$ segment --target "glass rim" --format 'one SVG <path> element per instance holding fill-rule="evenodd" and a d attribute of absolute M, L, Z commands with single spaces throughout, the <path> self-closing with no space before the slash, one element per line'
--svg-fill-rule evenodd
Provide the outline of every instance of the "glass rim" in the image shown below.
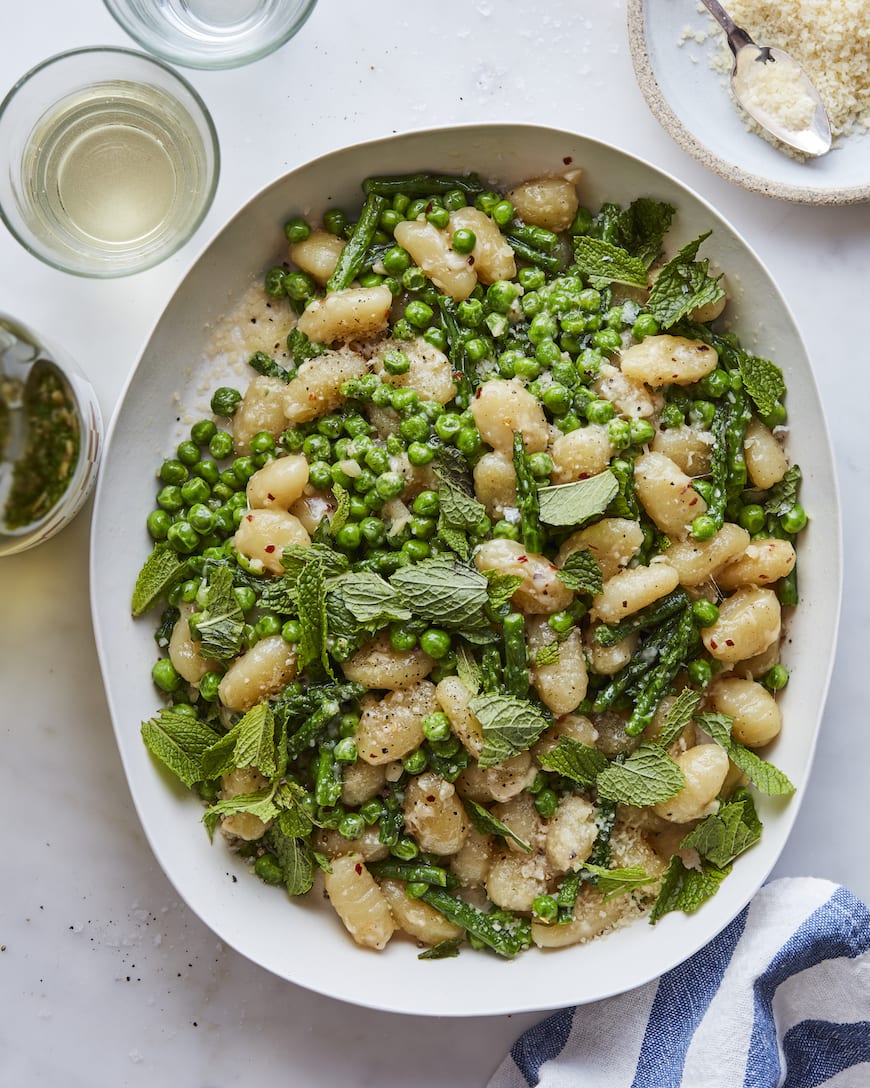
<path fill-rule="evenodd" d="M 190 52 L 183 49 L 173 49 L 169 43 L 157 35 L 143 32 L 141 22 L 129 16 L 129 5 L 120 0 L 103 0 L 104 5 L 119 26 L 138 44 L 166 62 L 200 70 L 220 70 L 243 66 L 264 58 L 282 47 L 299 31 L 310 16 L 318 0 L 302 0 L 299 13 L 286 29 L 262 46 L 236 52 L 228 51 L 217 58 L 202 52 Z"/>
<path fill-rule="evenodd" d="M 167 249 L 152 253 L 144 262 L 117 267 L 85 269 L 74 266 L 53 255 L 47 247 L 43 250 L 33 244 L 12 221 L 0 199 L 0 219 L 18 243 L 29 253 L 47 265 L 63 272 L 94 279 L 114 279 L 148 270 L 171 256 L 190 240 L 201 225 L 212 205 L 219 181 L 221 166 L 220 144 L 212 115 L 201 95 L 189 81 L 163 60 L 142 51 L 123 46 L 98 45 L 78 47 L 59 52 L 41 61 L 22 74 L 13 84 L 0 102 L 0 128 L 8 110 L 21 90 L 45 70 L 73 57 L 98 54 L 132 57 L 158 69 L 189 94 L 204 126 L 204 143 L 211 147 L 214 160 L 207 189 L 199 211 L 187 230 L 180 234 Z"/>

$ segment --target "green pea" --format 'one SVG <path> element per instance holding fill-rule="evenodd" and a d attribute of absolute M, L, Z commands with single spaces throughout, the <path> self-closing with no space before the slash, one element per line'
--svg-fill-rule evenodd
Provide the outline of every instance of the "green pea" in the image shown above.
<path fill-rule="evenodd" d="M 483 305 L 479 299 L 472 298 L 468 298 L 461 301 L 457 306 L 456 312 L 457 320 L 464 326 L 469 329 L 478 327 L 484 318 L 484 310 Z"/>
<path fill-rule="evenodd" d="M 392 390 L 391 395 L 391 405 L 394 410 L 402 414 L 415 410 L 419 402 L 419 396 L 415 390 L 403 387 Z"/>
<path fill-rule="evenodd" d="M 699 598 L 692 603 L 692 610 L 694 618 L 699 627 L 706 628 L 715 624 L 719 617 L 719 608 L 714 602 L 704 598 Z"/>
<path fill-rule="evenodd" d="M 707 429 L 711 426 L 715 413 L 715 406 L 710 400 L 695 400 L 689 411 L 689 419 Z"/>
<path fill-rule="evenodd" d="M 254 869 L 255 875 L 265 883 L 271 885 L 278 885 L 284 883 L 284 873 L 282 868 L 276 857 L 269 853 L 264 853 L 256 858 L 254 865 Z"/>
<path fill-rule="evenodd" d="M 307 273 L 300 271 L 294 271 L 286 275 L 284 281 L 284 289 L 286 294 L 292 301 L 304 303 L 316 294 L 316 284 L 312 277 Z"/>
<path fill-rule="evenodd" d="M 676 429 L 684 425 L 685 421 L 684 413 L 678 405 L 674 403 L 669 403 L 664 406 L 660 415 L 660 425 L 665 429 Z"/>
<path fill-rule="evenodd" d="M 615 417 L 615 409 L 611 402 L 604 400 L 593 400 L 587 405 L 586 412 L 586 416 L 589 422 L 595 424 L 606 424 Z"/>
<path fill-rule="evenodd" d="M 383 803 L 379 798 L 373 798 L 361 805 L 358 811 L 367 826 L 372 826 L 380 820 L 385 811 Z"/>
<path fill-rule="evenodd" d="M 428 755 L 425 749 L 421 747 L 403 757 L 402 762 L 404 769 L 410 774 L 416 775 L 422 773 L 428 764 Z"/>
<path fill-rule="evenodd" d="M 437 660 L 442 659 L 451 649 L 451 638 L 447 631 L 437 628 L 428 628 L 420 637 L 420 647 L 426 653 Z"/>
<path fill-rule="evenodd" d="M 709 515 L 703 514 L 694 519 L 691 526 L 691 534 L 694 540 L 699 542 L 709 540 L 717 533 L 718 527 L 715 520 Z"/>
<path fill-rule="evenodd" d="M 236 389 L 229 387 L 219 387 L 212 395 L 210 403 L 211 410 L 216 416 L 229 417 L 234 415 L 242 401 L 242 394 Z"/>
<path fill-rule="evenodd" d="M 780 524 L 785 532 L 792 534 L 797 534 L 806 526 L 808 519 L 806 512 L 802 506 L 796 503 L 784 514 L 780 518 Z"/>
<path fill-rule="evenodd" d="M 463 426 L 456 438 L 456 446 L 467 458 L 475 455 L 482 449 L 482 439 L 476 427 L 470 426 Z"/>
<path fill-rule="evenodd" d="M 211 439 L 217 432 L 216 424 L 212 420 L 204 419 L 198 421 L 191 426 L 190 433 L 191 440 L 200 446 L 207 445 Z"/>
<path fill-rule="evenodd" d="M 437 228 L 442 229 L 446 228 L 449 223 L 449 212 L 447 208 L 440 205 L 434 205 L 426 215 L 427 221 Z"/>
<path fill-rule="evenodd" d="M 423 339 L 427 342 L 441 351 L 446 352 L 448 348 L 448 341 L 447 336 L 442 328 L 435 326 L 430 326 L 423 334 Z"/>
<path fill-rule="evenodd" d="M 281 629 L 281 636 L 283 640 L 289 644 L 297 644 L 301 639 L 302 633 L 301 624 L 296 620 L 286 620 Z"/>
<path fill-rule="evenodd" d="M 191 467 L 199 461 L 200 455 L 200 450 L 196 443 L 188 440 L 182 442 L 178 445 L 176 453 L 178 461 L 184 466 Z"/>
<path fill-rule="evenodd" d="M 541 365 L 537 360 L 524 357 L 520 357 L 514 361 L 513 368 L 515 376 L 524 380 L 532 381 L 541 375 Z"/>
<path fill-rule="evenodd" d="M 760 504 L 748 504 L 742 507 L 738 516 L 738 523 L 752 535 L 756 534 L 764 528 L 766 521 L 766 517 L 764 509 Z"/>
<path fill-rule="evenodd" d="M 575 412 L 570 412 L 565 415 L 558 418 L 557 425 L 563 433 L 569 433 L 582 427 L 581 421 Z"/>
<path fill-rule="evenodd" d="M 420 291 L 426 286 L 427 280 L 423 270 L 415 266 L 411 266 L 403 272 L 401 277 L 403 287 L 410 291 Z"/>
<path fill-rule="evenodd" d="M 290 243 L 295 243 L 304 241 L 309 237 L 311 232 L 309 226 L 305 220 L 297 217 L 285 222 L 284 229 L 285 236 Z"/>
<path fill-rule="evenodd" d="M 785 667 L 780 664 L 776 664 L 769 669 L 764 675 L 762 679 L 762 683 L 769 691 L 774 692 L 782 690 L 787 684 L 789 679 L 789 675 Z"/>
<path fill-rule="evenodd" d="M 449 739 L 451 735 L 451 727 L 450 722 L 446 715 L 440 711 L 436 711 L 424 717 L 421 723 L 424 736 L 431 741 L 443 741 Z"/>
<path fill-rule="evenodd" d="M 572 630 L 575 625 L 574 617 L 568 611 L 560 611 L 550 615 L 547 622 L 549 627 L 558 634 L 563 634 Z"/>
<path fill-rule="evenodd" d="M 465 228 L 459 228 L 454 232 L 451 243 L 454 251 L 460 254 L 471 254 L 475 247 L 477 242 L 476 234 L 471 229 Z"/>
<path fill-rule="evenodd" d="M 507 314 L 510 310 L 517 297 L 517 288 L 513 282 L 506 280 L 497 280 L 488 287 L 486 295 L 486 300 L 489 307 L 494 311 L 501 314 Z"/>
<path fill-rule="evenodd" d="M 200 477 L 197 476 L 190 479 L 183 484 L 180 489 L 182 498 L 184 503 L 189 506 L 206 502 L 209 498 L 211 494 L 211 489 L 206 481 Z"/>
<path fill-rule="evenodd" d="M 558 916 L 558 903 L 555 897 L 548 894 L 535 897 L 532 903 L 532 911 L 535 916 L 545 921 L 554 921 Z"/>
<path fill-rule="evenodd" d="M 222 503 L 227 502 L 235 493 L 236 487 L 228 484 L 225 479 L 225 474 L 221 472 L 221 478 L 212 488 L 212 501 L 218 500 Z M 232 477 L 234 482 L 236 478 Z M 229 476 L 233 476 L 230 472 Z"/>
<path fill-rule="evenodd" d="M 535 346 L 535 360 L 544 367 L 552 367 L 553 364 L 562 360 L 562 350 L 558 344 L 552 339 L 544 339 Z"/>
<path fill-rule="evenodd" d="M 208 671 L 202 677 L 199 684 L 199 691 L 201 698 L 209 702 L 215 702 L 218 698 L 219 692 L 219 688 L 222 678 L 222 673 L 215 671 Z"/>
<path fill-rule="evenodd" d="M 172 524 L 170 515 L 166 509 L 155 509 L 150 512 L 146 520 L 146 527 L 151 537 L 156 541 L 160 541 L 165 540 L 171 524 Z"/>
<path fill-rule="evenodd" d="M 213 531 L 215 524 L 215 516 L 213 512 L 209 507 L 202 503 L 197 503 L 190 507 L 186 516 L 188 521 L 199 535 L 207 535 Z"/>
<path fill-rule="evenodd" d="M 179 485 L 185 481 L 189 476 L 189 471 L 187 465 L 178 460 L 170 459 L 163 462 L 158 473 L 158 478 L 166 484 Z"/>
<path fill-rule="evenodd" d="M 721 368 L 717 368 L 707 375 L 698 383 L 698 387 L 705 397 L 716 399 L 720 398 L 730 387 L 730 378 L 728 372 Z"/>
<path fill-rule="evenodd" d="M 348 522 L 337 533 L 335 539 L 337 546 L 343 550 L 353 551 L 359 547 L 362 538 L 358 522 Z"/>
<path fill-rule="evenodd" d="M 412 441 L 408 447 L 407 453 L 408 459 L 411 465 L 417 467 L 425 465 L 429 463 L 433 460 L 435 452 L 431 446 L 419 441 Z M 462 436 L 462 432 L 460 432 L 460 440 Z"/>
<path fill-rule="evenodd" d="M 229 433 L 222 431 L 216 431 L 207 444 L 211 456 L 217 460 L 222 460 L 228 457 L 232 453 L 233 447 L 233 441 L 232 437 Z"/>
<path fill-rule="evenodd" d="M 541 399 L 544 407 L 554 415 L 565 415 L 573 404 L 573 396 L 570 389 L 558 382 L 552 382 L 544 391 Z"/>
<path fill-rule="evenodd" d="M 182 509 L 184 505 L 184 499 L 180 487 L 176 485 L 167 485 L 161 488 L 156 497 L 158 506 L 169 513 L 174 513 Z"/>
<path fill-rule="evenodd" d="M 544 818 L 550 818 L 555 815 L 559 802 L 557 794 L 551 788 L 544 788 L 539 791 L 535 797 L 534 802 L 535 807 L 540 816 Z"/>
<path fill-rule="evenodd" d="M 390 624 L 389 637 L 390 643 L 393 649 L 399 652 L 405 652 L 414 649 L 417 645 L 418 639 L 415 633 L 398 624 Z"/>
<path fill-rule="evenodd" d="M 413 326 L 418 329 L 423 329 L 432 323 L 434 316 L 434 312 L 431 306 L 421 300 L 412 300 L 406 306 L 404 315 L 406 320 Z"/>
<path fill-rule="evenodd" d="M 208 459 L 204 459 L 197 462 L 193 467 L 193 474 L 206 482 L 210 487 L 215 485 L 220 479 L 220 469 L 215 461 Z"/>
<path fill-rule="evenodd" d="M 415 859 L 419 854 L 419 848 L 414 840 L 407 836 L 401 836 L 396 843 L 390 847 L 390 853 L 399 860 L 410 861 Z"/>
<path fill-rule="evenodd" d="M 520 540 L 521 534 L 520 527 L 505 520 L 496 522 L 493 528 L 493 537 L 500 539 Z"/>
<path fill-rule="evenodd" d="M 642 419 L 631 420 L 630 427 L 630 444 L 637 446 L 645 445 L 651 442 L 655 435 L 655 430 L 652 424 L 648 420 Z"/>
<path fill-rule="evenodd" d="M 415 539 L 409 539 L 404 542 L 401 547 L 401 554 L 407 557 L 408 562 L 418 562 L 429 557 L 431 553 L 430 547 L 428 543 L 424 541 Z"/>
<path fill-rule="evenodd" d="M 653 336 L 658 334 L 660 330 L 659 322 L 650 314 L 646 313 L 640 313 L 635 320 L 632 329 L 632 336 L 635 340 L 640 341 L 649 336 Z"/>
<path fill-rule="evenodd" d="M 323 216 L 323 225 L 325 230 L 334 235 L 339 235 L 343 233 L 348 224 L 348 219 L 346 214 L 343 210 L 335 208 L 327 210 Z"/>
<path fill-rule="evenodd" d="M 175 691 L 181 686 L 181 678 L 175 669 L 168 657 L 158 659 L 152 667 L 152 679 L 156 686 L 165 692 L 170 693 Z"/>
<path fill-rule="evenodd" d="M 713 675 L 712 665 L 709 661 L 703 658 L 695 658 L 687 665 L 687 673 L 689 681 L 693 686 L 702 688 L 708 686 L 712 679 Z"/>
<path fill-rule="evenodd" d="M 452 442 L 458 435 L 462 427 L 462 423 L 458 414 L 451 412 L 446 412 L 436 420 L 434 425 L 436 433 L 441 440 L 448 443 Z"/>
<path fill-rule="evenodd" d="M 318 460 L 311 463 L 309 469 L 309 481 L 316 490 L 324 491 L 330 489 L 333 485 L 333 475 L 331 467 L 326 461 Z"/>
<path fill-rule="evenodd" d="M 787 412 L 784 405 L 780 402 L 776 402 L 771 412 L 762 416 L 762 421 L 768 428 L 772 430 L 776 427 L 781 426 L 787 421 Z"/>
<path fill-rule="evenodd" d="M 512 221 L 514 217 L 514 209 L 512 203 L 506 199 L 501 199 L 492 208 L 490 212 L 491 217 L 496 224 L 502 228 L 507 227 Z"/>
<path fill-rule="evenodd" d="M 535 315 L 529 325 L 528 334 L 529 341 L 533 344 L 537 344 L 544 340 L 553 340 L 558 332 L 558 326 L 555 318 L 548 313 L 541 312 Z"/>
<path fill-rule="evenodd" d="M 240 587 L 234 587 L 233 593 L 238 604 L 243 612 L 248 612 L 256 605 L 256 595 L 253 589 L 244 585 Z"/>
<path fill-rule="evenodd" d="M 259 454 L 273 451 L 275 448 L 275 443 L 273 435 L 269 432 L 264 430 L 256 433 L 250 440 L 249 444 L 252 454 Z"/>
<path fill-rule="evenodd" d="M 419 442 L 424 441 L 428 438 L 430 430 L 429 423 L 425 415 L 419 414 L 409 416 L 400 422 L 399 432 L 404 439 L 410 442 L 415 441 Z"/>
<path fill-rule="evenodd" d="M 602 351 L 608 354 L 614 353 L 620 349 L 622 342 L 620 332 L 610 328 L 606 328 L 594 333 L 592 339 L 594 345 Z"/>
<path fill-rule="evenodd" d="M 352 763 L 356 762 L 358 755 L 356 743 L 354 739 L 350 736 L 346 736 L 338 741 L 333 751 L 334 758 L 337 762 Z M 349 837 L 357 837 L 355 835 Z"/>

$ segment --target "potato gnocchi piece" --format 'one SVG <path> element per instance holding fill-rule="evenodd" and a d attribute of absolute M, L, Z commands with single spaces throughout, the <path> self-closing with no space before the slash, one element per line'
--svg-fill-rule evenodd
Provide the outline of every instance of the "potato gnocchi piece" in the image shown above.
<path fill-rule="evenodd" d="M 255 767 L 235 768 L 222 776 L 219 797 L 223 800 L 257 792 L 268 785 L 268 781 Z M 221 816 L 221 830 L 225 835 L 246 841 L 256 841 L 264 835 L 268 826 L 261 818 L 250 812 L 240 812 Z"/>
<path fill-rule="evenodd" d="M 512 458 L 503 453 L 493 451 L 483 455 L 473 469 L 473 475 L 476 497 L 485 506 L 488 516 L 494 520 L 504 519 L 508 510 L 517 510 L 516 476 Z"/>
<path fill-rule="evenodd" d="M 603 519 L 588 527 L 572 533 L 562 544 L 555 559 L 556 566 L 562 568 L 571 554 L 582 549 L 588 549 L 598 564 L 604 580 L 611 578 L 622 568 L 628 565 L 643 544 L 643 532 L 638 522 L 630 519 L 614 517 Z"/>
<path fill-rule="evenodd" d="M 256 434 L 265 431 L 277 437 L 286 428 L 285 397 L 288 386 L 282 380 L 258 375 L 250 383 L 232 420 L 233 446 L 236 453 L 240 455 L 247 455 L 251 454 L 250 441 Z"/>
<path fill-rule="evenodd" d="M 168 647 L 168 656 L 177 673 L 188 683 L 197 684 L 207 672 L 219 668 L 218 663 L 203 656 L 201 652 L 201 643 L 191 637 L 188 621 L 195 610 L 192 604 L 182 603 L 179 607 L 179 617 L 174 624 Z"/>
<path fill-rule="evenodd" d="M 406 891 L 406 885 L 401 881 L 383 880 L 379 886 L 391 910 L 394 920 L 403 931 L 423 944 L 433 946 L 443 941 L 457 939 L 463 935 L 464 930 L 450 922 L 436 910 L 421 900 L 409 898 Z"/>
<path fill-rule="evenodd" d="M 505 910 L 531 912 L 534 899 L 546 893 L 548 875 L 545 862 L 541 857 L 515 853 L 506 848 L 496 852 L 488 872 L 485 885 L 488 897 L 497 906 Z"/>
<path fill-rule="evenodd" d="M 330 829 L 318 829 L 314 837 L 314 848 L 329 858 L 334 858 L 350 854 L 359 854 L 366 862 L 381 860 L 389 856 L 389 847 L 380 842 L 378 826 L 365 827 L 361 835 L 353 839 L 347 839 L 336 830 Z"/>
<path fill-rule="evenodd" d="M 452 249 L 448 235 L 422 218 L 414 221 L 404 220 L 395 225 L 394 240 L 410 254 L 415 264 L 421 268 L 433 284 L 456 301 L 464 300 L 472 293 L 478 282 L 474 262 L 469 263 L 468 257 L 457 253 Z"/>
<path fill-rule="evenodd" d="M 565 177 L 540 177 L 525 182 L 508 191 L 507 198 L 513 205 L 516 216 L 528 224 L 539 226 L 558 233 L 567 230 L 572 224 L 579 206 L 575 181 Z"/>
<path fill-rule="evenodd" d="M 729 760 L 726 752 L 718 744 L 711 743 L 693 746 L 678 756 L 675 761 L 685 777 L 686 784 L 676 796 L 653 806 L 653 812 L 671 822 L 685 824 L 705 817 L 718 811 L 719 805 L 717 798 L 729 771 Z"/>
<path fill-rule="evenodd" d="M 331 492 L 312 491 L 304 494 L 289 507 L 289 513 L 296 517 L 308 534 L 312 536 L 325 518 L 330 518 L 337 508 L 337 503 Z"/>
<path fill-rule="evenodd" d="M 406 788 L 403 809 L 406 828 L 412 834 L 423 851 L 445 856 L 453 855 L 460 849 L 468 833 L 469 821 L 463 804 L 454 785 L 433 772 L 426 772 L 410 780 Z"/>
<path fill-rule="evenodd" d="M 252 509 L 245 513 L 232 539 L 233 547 L 261 570 L 274 574 L 283 573 L 283 548 L 291 546 L 309 546 L 312 540 L 300 521 L 293 515 L 281 509 L 270 508 L 266 509 Z"/>
<path fill-rule="evenodd" d="M 384 331 L 386 327 L 392 302 L 392 295 L 388 287 L 380 285 L 367 288 L 355 287 L 329 292 L 322 298 L 315 298 L 298 318 L 297 328 L 313 341 L 327 344 L 369 339 Z"/>
<path fill-rule="evenodd" d="M 456 231 L 462 229 L 472 230 L 476 240 L 472 253 L 474 272 L 481 283 L 488 285 L 500 280 L 512 280 L 516 275 L 516 262 L 513 250 L 493 220 L 483 212 L 471 206 L 467 206 L 451 212 L 447 230 L 451 242 Z"/>
<path fill-rule="evenodd" d="M 410 687 L 428 675 L 434 667 L 434 660 L 417 647 L 407 651 L 396 651 L 390 643 L 388 632 L 382 632 L 352 655 L 341 667 L 347 680 L 362 684 L 368 688 L 393 691 Z"/>
<path fill-rule="evenodd" d="M 374 765 L 359 759 L 352 763 L 344 764 L 342 768 L 342 788 L 341 797 L 342 803 L 351 808 L 355 808 L 377 796 L 386 783 L 386 766 L 380 764 Z"/>
<path fill-rule="evenodd" d="M 534 781 L 537 771 L 533 765 L 530 752 L 526 751 L 518 754 L 501 763 L 483 768 L 476 764 L 471 765 L 462 772 L 456 782 L 457 789 L 462 796 L 482 804 L 486 804 L 493 801 L 506 802 L 517 795 Z"/>
<path fill-rule="evenodd" d="M 586 661 L 579 631 L 575 628 L 559 644 L 559 660 L 549 665 L 535 665 L 535 656 L 538 651 L 555 642 L 558 638 L 543 616 L 530 616 L 526 628 L 526 638 L 529 655 L 531 681 L 545 706 L 557 716 L 570 713 L 585 699 L 588 681 Z"/>
<path fill-rule="evenodd" d="M 541 736 L 532 749 L 533 758 L 539 762 L 542 757 L 557 747 L 561 738 L 566 737 L 577 741 L 591 747 L 595 747 L 598 739 L 598 733 L 590 719 L 584 715 L 576 714 L 567 714 L 558 718 Z"/>
<path fill-rule="evenodd" d="M 562 798 L 554 815 L 548 822 L 546 832 L 546 854 L 553 872 L 564 873 L 575 870 L 588 859 L 598 833 L 595 807 L 590 801 L 578 796 L 567 795 Z"/>
<path fill-rule="evenodd" d="M 260 640 L 250 649 L 233 660 L 220 682 L 218 691 L 220 700 L 229 710 L 246 711 L 264 699 L 276 694 L 295 678 L 297 670 L 297 657 L 295 649 L 278 634 Z"/>
<path fill-rule="evenodd" d="M 652 451 L 666 456 L 676 464 L 683 472 L 692 477 L 703 476 L 710 472 L 712 459 L 713 437 L 712 433 L 692 425 L 684 425 L 677 427 L 657 430 L 650 445 Z"/>
<path fill-rule="evenodd" d="M 542 404 L 516 379 L 505 380 L 493 379 L 480 386 L 471 402 L 470 409 L 482 439 L 500 453 L 512 458 L 514 434 L 521 431 L 526 450 L 531 453 L 547 450 L 549 431 Z"/>
<path fill-rule="evenodd" d="M 492 814 L 503 823 L 520 839 L 531 847 L 533 851 L 542 851 L 546 837 L 546 827 L 535 806 L 533 796 L 524 790 L 508 801 L 499 803 L 492 807 Z M 505 839 L 505 846 L 511 851 L 528 854 L 521 846 L 509 839 Z"/>
<path fill-rule="evenodd" d="M 744 438 L 744 451 L 748 475 L 751 482 L 757 489 L 766 490 L 782 480 L 788 468 L 788 461 L 785 453 L 775 436 L 761 421 L 753 417 L 747 426 Z"/>
<path fill-rule="evenodd" d="M 781 628 L 781 607 L 776 595 L 772 590 L 750 586 L 740 588 L 721 603 L 718 620 L 712 625 L 702 630 L 702 639 L 707 650 L 713 658 L 728 663 L 735 663 L 755 656 L 762 653 L 779 640 Z"/>
<path fill-rule="evenodd" d="M 612 646 L 605 647 L 598 643 L 594 636 L 594 630 L 590 628 L 586 646 L 586 654 L 590 671 L 598 675 L 612 676 L 628 663 L 636 650 L 640 637 L 636 634 L 627 636 Z"/>
<path fill-rule="evenodd" d="M 693 519 L 707 512 L 707 504 L 700 494 L 693 488 L 691 479 L 669 458 L 659 453 L 650 452 L 639 457 L 635 462 L 634 477 L 637 494 L 647 513 L 659 529 L 676 541 L 687 537 Z"/>
<path fill-rule="evenodd" d="M 356 943 L 365 947 L 381 950 L 386 946 L 396 927 L 388 902 L 377 883 L 368 871 L 360 854 L 348 854 L 332 860 L 330 872 L 324 874 L 324 883 L 330 902 L 346 928 Z"/>
<path fill-rule="evenodd" d="M 649 418 L 656 414 L 660 398 L 656 399 L 642 382 L 636 381 L 611 364 L 606 363 L 601 366 L 598 377 L 592 384 L 593 391 L 601 398 L 614 404 L 619 414 L 631 419 Z"/>
<path fill-rule="evenodd" d="M 483 746 L 483 733 L 481 725 L 469 705 L 474 696 L 457 676 L 449 676 L 441 680 L 437 686 L 435 693 L 437 701 L 450 722 L 451 729 L 468 753 L 477 760 Z"/>
<path fill-rule="evenodd" d="M 760 684 L 752 680 L 735 677 L 723 677 L 716 680 L 707 690 L 707 699 L 714 711 L 732 717 L 732 737 L 741 744 L 752 748 L 763 747 L 779 735 L 782 724 L 781 712 L 772 694 Z"/>
<path fill-rule="evenodd" d="M 717 368 L 718 354 L 715 348 L 702 341 L 666 334 L 645 337 L 642 341 L 621 352 L 620 363 L 622 373 L 630 379 L 656 388 L 667 385 L 688 385 L 700 380 Z"/>
<path fill-rule="evenodd" d="M 285 386 L 283 399 L 285 420 L 293 424 L 309 421 L 331 412 L 345 402 L 345 398 L 341 392 L 341 386 L 346 382 L 360 377 L 365 373 L 367 366 L 365 359 L 346 349 L 330 352 L 304 362 L 300 365 L 294 378 Z"/>
<path fill-rule="evenodd" d="M 423 741 L 422 719 L 436 708 L 434 685 L 425 680 L 418 680 L 407 687 L 391 691 L 379 701 L 363 711 L 356 732 L 356 740 L 359 758 L 365 762 L 374 765 L 389 764 L 416 749 Z"/>
<path fill-rule="evenodd" d="M 699 541 L 689 540 L 673 544 L 667 551 L 667 560 L 678 572 L 680 584 L 691 587 L 700 586 L 713 575 L 718 582 L 720 569 L 726 566 L 735 556 L 739 556 L 749 544 L 750 538 L 748 531 L 733 523 L 726 522 L 718 532 L 707 541 Z"/>
<path fill-rule="evenodd" d="M 573 599 L 573 593 L 565 587 L 559 578 L 557 568 L 542 556 L 528 552 L 520 542 L 495 537 L 483 543 L 478 549 L 474 557 L 475 564 L 480 571 L 490 569 L 521 577 L 522 583 L 512 596 L 511 601 L 516 609 L 530 615 L 547 615 L 566 609 Z"/>
<path fill-rule="evenodd" d="M 679 583 L 679 574 L 666 558 L 655 557 L 647 566 L 639 566 L 622 570 L 605 582 L 601 593 L 594 596 L 590 615 L 593 620 L 601 620 L 608 624 L 615 624 L 671 592 Z"/>
<path fill-rule="evenodd" d="M 769 586 L 781 578 L 786 577 L 795 566 L 796 554 L 793 546 L 789 541 L 774 538 L 748 542 L 744 550 L 716 573 L 716 580 L 720 588 L 726 592 L 745 585 Z"/>
<path fill-rule="evenodd" d="M 372 361 L 373 369 L 384 383 L 396 388 L 401 387 L 409 388 L 417 392 L 421 400 L 445 404 L 455 397 L 457 390 L 453 377 L 453 369 L 447 357 L 442 351 L 419 338 L 412 342 L 388 341 L 375 354 Z M 404 374 L 391 374 L 386 371 L 383 356 L 392 351 L 401 351 L 407 356 L 410 366 Z"/>
<path fill-rule="evenodd" d="M 553 484 L 562 484 L 577 481 L 598 474 L 608 467 L 613 452 L 606 427 L 594 423 L 560 436 L 554 441 L 551 452 L 554 468 L 551 478 Z"/>
<path fill-rule="evenodd" d="M 254 508 L 264 508 L 277 507 L 287 510 L 300 499 L 308 482 L 309 466 L 307 458 L 301 455 L 290 455 L 277 458 L 254 473 L 248 480 L 246 491 L 249 507 Z"/>
<path fill-rule="evenodd" d="M 486 834 L 481 834 L 471 825 L 465 840 L 460 848 L 450 859 L 450 868 L 462 886 L 468 888 L 484 885 L 494 855 L 493 836 Z"/>
<path fill-rule="evenodd" d="M 290 261 L 303 271 L 311 275 L 320 286 L 324 286 L 333 274 L 346 243 L 341 238 L 324 230 L 313 230 L 307 239 L 289 245 L 288 252 Z"/>

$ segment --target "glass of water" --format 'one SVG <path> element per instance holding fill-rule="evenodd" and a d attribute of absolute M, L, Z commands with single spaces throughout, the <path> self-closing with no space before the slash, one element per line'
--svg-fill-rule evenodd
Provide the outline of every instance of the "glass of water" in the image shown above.
<path fill-rule="evenodd" d="M 288 41 L 302 26 L 315 6 L 316 0 L 104 0 L 106 7 L 125 31 L 144 48 L 171 63 L 195 68 L 212 69 L 230 68 L 252 62 L 272 52 Z"/>
<path fill-rule="evenodd" d="M 93 277 L 118 277 L 148 268 L 175 252 L 196 230 L 212 203 L 219 172 L 219 147 L 212 119 L 198 94 L 183 78 L 161 62 L 136 51 L 104 47 L 73 50 L 50 58 L 20 78 L 0 105 L 0 216 L 17 240 L 37 257 L 62 270 Z"/>

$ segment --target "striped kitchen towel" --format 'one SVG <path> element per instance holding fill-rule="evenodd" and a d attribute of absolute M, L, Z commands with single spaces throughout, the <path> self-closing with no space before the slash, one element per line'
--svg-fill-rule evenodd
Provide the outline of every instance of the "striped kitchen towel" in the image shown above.
<path fill-rule="evenodd" d="M 688 961 L 642 987 L 601 1002 L 560 1011 L 523 1033 L 489 1084 L 489 1088 L 725 1088 L 870 1088 L 870 910 L 846 889 L 816 878 L 781 878 L 765 886 L 724 931 Z"/>

